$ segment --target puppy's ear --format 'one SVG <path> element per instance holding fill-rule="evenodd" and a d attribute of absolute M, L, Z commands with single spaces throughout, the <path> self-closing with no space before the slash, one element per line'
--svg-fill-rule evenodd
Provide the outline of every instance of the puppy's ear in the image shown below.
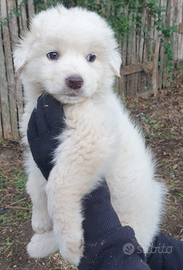
<path fill-rule="evenodd" d="M 122 62 L 120 53 L 117 50 L 113 51 L 113 52 L 110 57 L 110 65 L 112 69 L 112 70 L 116 76 L 120 77 L 120 72 L 121 64 Z"/>
<path fill-rule="evenodd" d="M 19 71 L 20 70 L 25 66 L 29 50 L 27 45 L 27 47 L 26 47 L 23 40 L 22 41 L 21 39 L 20 44 L 19 44 L 15 47 L 13 55 L 14 61 L 15 71 Z"/>

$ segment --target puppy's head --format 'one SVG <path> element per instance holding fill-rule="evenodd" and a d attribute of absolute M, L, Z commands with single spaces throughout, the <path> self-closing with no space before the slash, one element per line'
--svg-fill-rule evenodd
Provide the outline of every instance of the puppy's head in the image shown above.
<path fill-rule="evenodd" d="M 114 33 L 104 20 L 95 13 L 79 8 L 66 9 L 61 5 L 42 12 L 33 18 L 30 29 L 15 50 L 14 55 L 14 62 L 16 70 L 21 70 L 21 76 L 25 88 L 25 92 L 32 88 L 38 93 L 45 91 L 53 95 L 63 103 L 72 103 L 79 102 L 87 97 L 91 97 L 96 93 L 101 93 L 106 91 L 111 88 L 115 75 L 119 76 L 121 62 L 121 58 L 118 50 L 118 46 L 114 37 Z"/>

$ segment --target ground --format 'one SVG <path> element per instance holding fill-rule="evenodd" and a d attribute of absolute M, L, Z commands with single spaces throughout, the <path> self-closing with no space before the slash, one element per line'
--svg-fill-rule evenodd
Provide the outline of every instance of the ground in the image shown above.
<path fill-rule="evenodd" d="M 123 101 L 130 111 L 133 119 L 142 127 L 146 140 L 147 144 L 152 150 L 158 163 L 158 169 L 157 173 L 161 181 L 166 183 L 169 192 L 167 196 L 166 205 L 166 212 L 162 224 L 162 229 L 164 233 L 177 239 L 183 240 L 183 145 L 183 87 L 171 89 L 166 89 L 159 91 L 156 97 L 151 97 L 147 99 L 130 98 Z M 0 258 L 0 270 L 6 270 L 15 269 L 28 270 L 61 269 L 72 270 L 77 269 L 62 260 L 58 253 L 44 259 L 38 260 L 30 259 L 27 254 L 26 250 L 26 246 L 33 233 L 30 222 L 31 214 L 31 201 L 25 190 L 26 177 L 22 168 L 22 149 L 19 143 L 13 142 L 5 141 L 0 144 L 0 249 L 1 253 Z"/>

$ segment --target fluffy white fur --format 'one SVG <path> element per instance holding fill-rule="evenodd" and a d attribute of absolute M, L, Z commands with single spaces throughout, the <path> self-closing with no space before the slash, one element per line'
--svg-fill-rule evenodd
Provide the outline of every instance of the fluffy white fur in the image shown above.
<path fill-rule="evenodd" d="M 25 110 L 21 124 L 21 131 L 24 137 L 23 141 L 28 146 L 26 135 L 28 121 L 32 111 L 36 104 L 38 96 L 44 91 L 51 94 L 64 105 L 67 128 L 60 136 L 60 144 L 55 153 L 55 164 L 47 183 L 35 164 L 30 152 L 25 163 L 28 175 L 27 190 L 31 197 L 33 204 L 32 228 L 36 232 L 28 246 L 28 252 L 31 257 L 39 258 L 46 256 L 59 249 L 63 258 L 78 266 L 83 250 L 83 242 L 81 198 L 92 191 L 104 175 L 110 189 L 113 206 L 119 217 L 122 225 L 130 225 L 135 231 L 135 236 L 146 252 L 154 236 L 158 233 L 162 209 L 162 200 L 164 193 L 164 186 L 157 181 L 155 174 L 155 165 L 151 153 L 145 146 L 144 140 L 138 128 L 134 126 L 120 101 L 113 91 L 113 86 L 115 75 L 119 75 L 120 71 L 121 59 L 113 32 L 106 22 L 96 14 L 80 8 L 67 9 L 60 5 L 56 8 L 52 8 L 37 15 L 33 18 L 30 30 L 20 42 L 14 53 L 14 60 L 16 69 L 21 71 L 21 77 L 25 91 Z M 79 76 L 83 78 L 84 84 L 78 91 L 70 89 L 65 85 L 65 79 L 71 76 Z M 59 55 L 58 60 L 49 60 L 46 55 L 49 51 L 56 51 Z M 86 56 L 92 53 L 97 55 L 96 60 L 92 63 L 88 62 Z"/>

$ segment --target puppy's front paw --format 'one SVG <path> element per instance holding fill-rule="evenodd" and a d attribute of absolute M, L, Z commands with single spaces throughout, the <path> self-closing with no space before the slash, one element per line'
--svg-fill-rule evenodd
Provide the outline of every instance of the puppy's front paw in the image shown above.
<path fill-rule="evenodd" d="M 44 232 L 49 231 L 52 229 L 52 222 L 48 214 L 47 210 L 43 209 L 41 211 L 35 210 L 33 207 L 32 218 L 32 226 L 33 230 L 37 233 L 41 233 L 40 234 Z"/>
<path fill-rule="evenodd" d="M 58 243 L 59 245 L 59 249 L 60 253 L 63 258 L 63 259 L 68 261 L 76 266 L 78 266 L 81 258 L 83 254 L 84 241 L 83 238 L 83 233 L 82 229 L 78 230 L 71 230 L 63 233 L 61 237 L 57 238 Z"/>
<path fill-rule="evenodd" d="M 27 251 L 30 257 L 35 258 L 42 258 L 47 256 L 59 250 L 59 249 L 55 236 L 54 237 L 53 231 L 49 231 L 42 234 L 34 234 L 30 242 L 27 246 Z"/>
<path fill-rule="evenodd" d="M 84 245 L 83 239 L 81 239 L 78 241 L 74 241 L 74 239 L 71 240 L 73 241 L 63 241 L 62 245 L 59 249 L 60 253 L 64 260 L 68 261 L 76 266 L 78 266 L 81 258 L 82 258 L 83 252 L 83 243 Z"/>

